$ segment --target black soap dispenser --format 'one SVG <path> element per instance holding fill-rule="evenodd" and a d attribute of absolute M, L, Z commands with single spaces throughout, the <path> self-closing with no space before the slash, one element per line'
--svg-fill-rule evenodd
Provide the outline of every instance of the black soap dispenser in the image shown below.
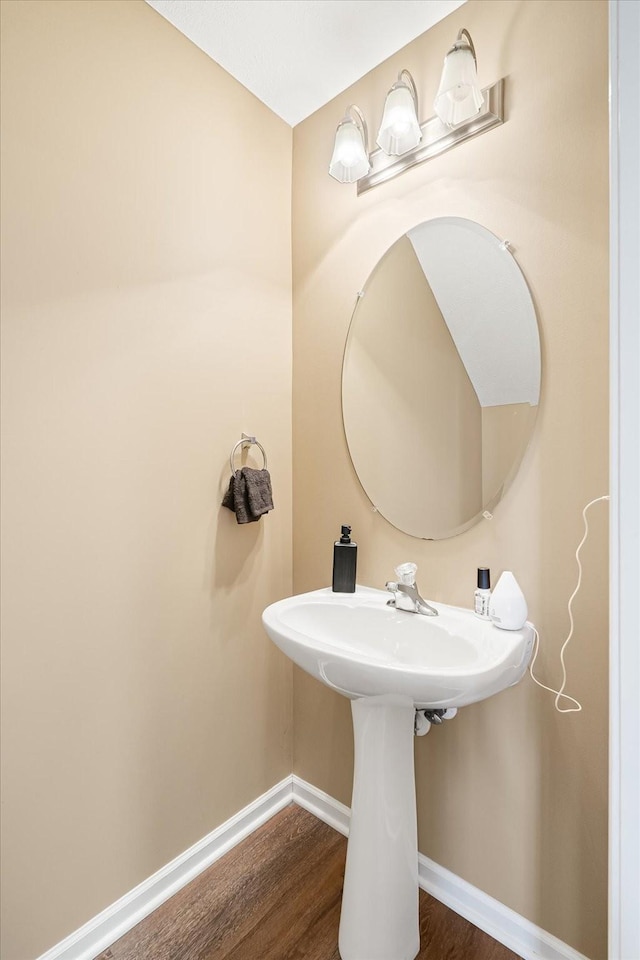
<path fill-rule="evenodd" d="M 347 525 L 342 525 L 340 540 L 335 542 L 334 547 L 333 570 L 333 579 L 332 588 L 333 592 L 354 593 L 356 588 L 357 544 L 350 539 L 351 527 Z"/>

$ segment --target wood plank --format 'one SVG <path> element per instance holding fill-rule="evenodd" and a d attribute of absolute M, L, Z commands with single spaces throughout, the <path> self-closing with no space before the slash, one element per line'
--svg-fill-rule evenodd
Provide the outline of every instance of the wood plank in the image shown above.
<path fill-rule="evenodd" d="M 275 816 L 100 955 L 96 960 L 339 960 L 337 941 L 346 848 L 345 838 L 294 803 Z M 421 890 L 420 895 L 421 950 L 416 960 L 518 960 L 517 956 Z"/>

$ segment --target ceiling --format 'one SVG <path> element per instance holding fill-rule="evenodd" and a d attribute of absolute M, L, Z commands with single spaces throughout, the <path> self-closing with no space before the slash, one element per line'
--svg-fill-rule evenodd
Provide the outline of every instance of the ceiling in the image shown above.
<path fill-rule="evenodd" d="M 379 64 L 461 5 L 466 0 L 146 0 L 151 6 L 291 126 L 303 120 Z"/>

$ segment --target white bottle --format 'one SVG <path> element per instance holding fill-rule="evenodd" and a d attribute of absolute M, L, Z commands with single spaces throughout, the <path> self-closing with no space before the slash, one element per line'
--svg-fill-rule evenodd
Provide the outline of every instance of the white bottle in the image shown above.
<path fill-rule="evenodd" d="M 523 627 L 527 619 L 528 611 L 525 598 L 512 572 L 504 571 L 500 577 L 491 595 L 489 607 L 490 618 L 498 628 L 508 630 L 518 630 Z"/>
<path fill-rule="evenodd" d="M 477 571 L 477 588 L 474 593 L 474 611 L 477 616 L 483 619 L 490 620 L 489 607 L 491 594 L 490 587 L 490 570 L 486 567 L 479 567 Z"/>

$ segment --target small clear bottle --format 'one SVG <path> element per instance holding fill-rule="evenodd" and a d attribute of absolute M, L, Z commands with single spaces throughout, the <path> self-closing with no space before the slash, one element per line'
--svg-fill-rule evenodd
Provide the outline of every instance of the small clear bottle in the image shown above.
<path fill-rule="evenodd" d="M 477 588 L 474 593 L 474 611 L 476 616 L 486 620 L 490 620 L 489 605 L 491 595 L 490 584 L 490 569 L 486 567 L 478 567 L 477 572 Z"/>

